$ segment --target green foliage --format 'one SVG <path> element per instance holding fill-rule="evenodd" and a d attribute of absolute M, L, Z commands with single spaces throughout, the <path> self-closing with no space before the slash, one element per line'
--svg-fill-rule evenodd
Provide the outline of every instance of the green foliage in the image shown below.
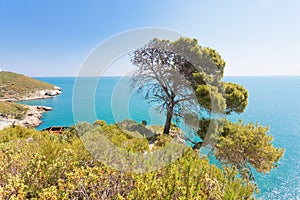
<path fill-rule="evenodd" d="M 154 141 L 155 146 L 159 147 L 163 147 L 172 140 L 172 137 L 166 134 L 161 134 L 157 136 L 155 142 Z"/>
<path fill-rule="evenodd" d="M 240 113 L 244 112 L 244 111 L 248 104 L 248 92 L 243 86 L 236 84 L 223 82 L 223 86 L 225 91 L 226 107 L 226 114 L 230 114 L 232 112 Z"/>
<path fill-rule="evenodd" d="M 251 199 L 253 192 L 253 186 L 248 182 L 237 177 L 237 172 L 233 169 L 227 169 L 223 171 L 214 166 L 209 164 L 207 160 L 200 159 L 197 154 L 191 148 L 187 148 L 183 157 L 172 163 L 167 167 L 156 171 L 143 174 L 135 174 L 120 172 L 112 169 L 104 165 L 91 156 L 84 146 L 81 140 L 77 136 L 78 128 L 74 127 L 65 132 L 67 136 L 51 135 L 48 133 L 20 127 L 10 128 L 0 131 L 1 140 L 0 145 L 0 199 L 175 199 Z M 140 148 L 140 138 L 132 138 L 124 133 L 116 126 L 99 124 L 92 126 L 86 123 L 82 123 L 77 126 L 82 130 L 91 130 L 98 134 L 97 130 L 107 130 L 109 135 L 116 143 L 129 142 L 125 147 L 131 150 L 138 151 L 144 151 L 145 147 Z M 115 139 L 118 134 L 124 141 Z"/>
<path fill-rule="evenodd" d="M 276 164 L 283 155 L 284 151 L 283 149 L 273 147 L 272 143 L 273 137 L 268 134 L 269 127 L 260 126 L 260 125 L 251 123 L 247 124 L 242 124 L 242 121 L 234 123 L 226 121 L 220 136 L 219 141 L 216 145 L 216 150 L 215 154 L 217 158 L 226 164 L 230 164 L 237 167 L 240 170 L 247 169 L 248 165 L 250 165 L 255 168 L 259 172 L 269 172 L 272 168 L 276 167 Z"/>
<path fill-rule="evenodd" d="M 173 51 L 188 60 L 188 65 L 185 62 L 184 69 L 177 68 L 178 72 L 182 74 L 192 85 L 200 107 L 205 110 L 208 114 L 207 118 L 202 118 L 199 122 L 198 136 L 204 141 L 205 145 L 212 145 L 217 159 L 226 164 L 236 167 L 244 178 L 248 178 L 253 179 L 250 170 L 252 166 L 259 172 L 268 172 L 277 165 L 276 164 L 283 155 L 283 149 L 273 147 L 272 142 L 272 136 L 266 134 L 269 129 L 252 123 L 245 125 L 241 123 L 231 123 L 227 121 L 222 122 L 214 118 L 213 113 L 223 113 L 228 115 L 234 112 L 239 113 L 244 112 L 248 104 L 248 92 L 243 86 L 233 83 L 222 82 L 223 73 L 224 73 L 225 62 L 217 51 L 207 47 L 201 47 L 196 39 L 185 38 L 181 38 L 172 42 L 168 41 L 161 41 L 162 46 L 157 45 L 160 41 L 156 38 L 154 47 L 159 47 Z"/>
<path fill-rule="evenodd" d="M 209 56 L 207 56 L 208 58 L 207 59 L 211 60 L 213 63 L 217 68 L 217 74 L 221 76 L 219 77 L 222 77 L 224 72 L 224 68 L 226 64 L 224 60 L 222 58 L 220 54 L 214 49 L 208 47 L 204 47 L 204 52 Z M 216 74 L 215 72 L 214 74 Z"/>
<path fill-rule="evenodd" d="M 217 75 L 221 77 L 223 76 L 224 68 L 226 63 L 225 62 L 217 51 L 211 48 L 205 47 L 200 46 L 197 40 L 198 39 L 184 38 L 179 38 L 179 39 L 171 43 L 171 49 L 176 53 L 182 56 L 189 61 L 189 62 L 197 72 L 203 72 L 207 75 Z"/>
<path fill-rule="evenodd" d="M 212 83 L 213 81 L 213 77 L 203 72 L 195 72 L 192 74 L 195 81 L 198 85 L 204 85 L 208 83 Z"/>
<path fill-rule="evenodd" d="M 120 122 L 117 123 L 117 125 L 120 129 L 124 131 L 130 135 L 134 137 L 140 137 L 138 138 L 144 137 L 148 138 L 153 136 L 156 134 L 150 128 L 145 126 L 146 125 L 139 124 L 136 122 L 132 120 L 125 119 L 124 121 Z"/>
<path fill-rule="evenodd" d="M 90 156 L 79 139 L 74 139 L 69 143 L 62 141 L 59 136 L 50 137 L 50 135 L 46 132 L 39 132 L 32 129 L 28 129 L 20 127 L 10 128 L 0 131 L 0 136 L 3 138 L 9 138 L 9 141 L 3 142 L 0 143 L 0 155 L 1 159 L 0 166 L 0 199 L 11 198 L 25 199 L 26 198 L 38 198 L 41 192 L 46 188 L 56 186 L 59 179 L 63 179 L 66 177 L 66 173 L 71 172 L 76 168 L 82 166 L 88 166 L 91 160 Z"/>
<path fill-rule="evenodd" d="M 0 143 L 3 143 L 15 140 L 26 138 L 28 138 L 36 133 L 35 131 L 31 129 L 27 129 L 19 126 L 15 126 L 14 128 L 11 127 L 1 130 L 0 139 Z"/>
<path fill-rule="evenodd" d="M 209 139 L 213 139 L 213 141 L 215 141 L 214 139 L 219 136 L 220 132 L 222 132 L 223 128 L 223 120 L 212 119 L 210 118 L 201 118 L 199 122 L 199 129 L 197 133 L 198 133 L 199 137 L 203 140 L 209 141 Z"/>
<path fill-rule="evenodd" d="M 223 172 L 213 165 L 210 165 L 206 159 L 199 159 L 198 155 L 190 148 L 187 148 L 185 154 L 175 162 L 164 169 L 142 175 L 134 175 L 135 183 L 135 189 L 129 194 L 129 199 L 221 199 L 219 200 L 228 199 L 234 199 L 238 200 L 243 199 L 252 199 L 252 195 L 254 191 L 253 187 L 250 182 L 245 182 L 236 176 L 237 172 L 234 170 L 228 168 Z"/>
<path fill-rule="evenodd" d="M 18 104 L 9 102 L 4 102 L 0 101 L 0 114 L 6 117 L 9 117 L 15 119 L 23 119 L 25 117 L 25 113 L 28 111 L 28 108 L 27 108 L 23 105 Z"/>
<path fill-rule="evenodd" d="M 96 120 L 93 124 L 94 126 L 98 126 L 103 127 L 107 125 L 106 121 L 102 120 Z"/>
<path fill-rule="evenodd" d="M 137 70 L 134 76 L 133 86 L 144 93 L 144 97 L 152 102 L 156 102 L 161 106 L 161 110 L 166 110 L 166 119 L 164 133 L 169 134 L 170 124 L 173 117 L 183 116 L 185 111 L 196 115 L 199 113 L 194 113 L 195 109 L 186 105 L 192 105 L 192 102 L 198 102 L 201 108 L 206 110 L 209 113 L 224 113 L 229 114 L 232 112 L 242 113 L 247 105 L 248 93 L 241 85 L 226 83 L 222 83 L 222 79 L 226 63 L 218 52 L 211 48 L 199 45 L 197 39 L 185 38 L 180 38 L 174 41 L 154 39 L 152 40 L 142 48 L 135 50 L 132 56 L 132 63 L 137 66 Z M 194 93 L 197 97 L 197 99 L 194 98 Z"/>
<path fill-rule="evenodd" d="M 2 97 L 7 98 L 14 98 L 21 97 L 28 94 L 33 92 L 39 90 L 53 89 L 53 86 L 49 84 L 29 77 L 19 74 L 11 72 L 7 72 L 3 71 L 4 72 L 0 72 L 0 93 Z"/>
<path fill-rule="evenodd" d="M 148 141 L 145 137 L 143 137 L 142 133 L 149 132 L 153 133 L 152 131 L 137 123 L 133 121 L 129 120 L 125 120 L 116 124 L 109 125 L 102 121 L 98 120 L 92 126 L 87 123 L 79 123 L 76 127 L 77 132 L 80 137 L 85 133 L 96 132 L 103 135 L 107 138 L 115 145 L 121 148 L 131 152 L 143 152 L 149 150 Z"/>
<path fill-rule="evenodd" d="M 197 97 L 199 105 L 204 108 L 210 112 L 215 112 L 222 113 L 226 106 L 225 101 L 223 97 L 222 93 L 220 93 L 217 87 L 209 85 L 200 85 L 196 87 L 195 93 Z"/>
<path fill-rule="evenodd" d="M 123 141 L 122 144 L 123 147 L 127 149 L 131 152 L 144 152 L 149 150 L 149 144 L 147 139 L 146 138 L 140 139 L 142 138 L 131 138 L 133 139 Z"/>

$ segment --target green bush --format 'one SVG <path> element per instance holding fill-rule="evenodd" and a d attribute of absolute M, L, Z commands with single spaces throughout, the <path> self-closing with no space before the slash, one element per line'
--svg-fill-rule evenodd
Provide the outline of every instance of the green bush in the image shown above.
<path fill-rule="evenodd" d="M 25 114 L 28 110 L 28 108 L 27 108 L 23 105 L 18 104 L 10 102 L 1 102 L 0 100 L 0 114 L 4 115 L 8 117 L 9 115 L 11 118 L 18 119 L 24 119 L 25 115 Z"/>
<path fill-rule="evenodd" d="M 4 129 L 0 131 L 0 143 L 3 143 L 8 142 L 14 140 L 19 140 L 24 138 L 28 138 L 33 135 L 36 135 L 37 133 L 37 131 L 30 129 L 24 128 L 20 126 L 15 126 L 14 128 L 10 127 Z"/>
<path fill-rule="evenodd" d="M 200 159 L 197 153 L 190 148 L 186 149 L 184 155 L 174 162 L 162 169 L 152 172 L 137 174 L 127 173 L 114 170 L 92 157 L 85 147 L 78 134 L 78 130 L 90 131 L 96 134 L 107 134 L 113 142 L 132 152 L 138 152 L 149 151 L 149 146 L 146 138 L 134 138 L 130 137 L 115 125 L 93 126 L 86 123 L 82 123 L 65 132 L 65 137 L 60 136 L 21 127 L 9 128 L 0 131 L 0 199 L 226 199 L 230 200 L 251 199 L 254 191 L 252 184 L 238 177 L 236 169 L 226 168 L 223 171 L 211 164 L 205 159 Z M 163 135 L 161 139 L 161 144 L 167 143 Z"/>
<path fill-rule="evenodd" d="M 233 169 L 228 168 L 223 172 L 215 166 L 209 164 L 208 160 L 204 159 L 199 159 L 199 156 L 191 148 L 187 148 L 185 154 L 175 162 L 170 164 L 169 166 L 162 170 L 140 175 L 134 176 L 135 184 L 135 189 L 130 192 L 129 199 L 221 199 L 219 200 L 228 199 L 236 200 L 245 199 L 252 199 L 252 196 L 254 189 L 251 183 L 245 182 L 237 177 L 237 171 Z"/>

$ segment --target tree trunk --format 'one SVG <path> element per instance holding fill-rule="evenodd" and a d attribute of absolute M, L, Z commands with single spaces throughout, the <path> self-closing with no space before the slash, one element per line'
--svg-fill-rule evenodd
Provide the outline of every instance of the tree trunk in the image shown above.
<path fill-rule="evenodd" d="M 165 124 L 163 133 L 168 134 L 169 134 L 170 126 L 171 126 L 171 122 L 173 114 L 173 106 L 170 106 L 167 110 L 167 114 Z"/>

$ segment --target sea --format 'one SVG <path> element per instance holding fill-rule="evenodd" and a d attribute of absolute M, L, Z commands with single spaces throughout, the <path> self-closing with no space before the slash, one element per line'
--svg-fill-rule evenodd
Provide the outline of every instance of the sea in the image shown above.
<path fill-rule="evenodd" d="M 277 147 L 284 148 L 285 152 L 284 156 L 280 161 L 277 168 L 272 170 L 269 174 L 264 174 L 254 173 L 260 192 L 257 196 L 258 199 L 275 200 L 296 200 L 300 199 L 300 77 L 296 76 L 282 77 L 284 76 L 259 76 L 248 77 L 245 76 L 241 77 L 224 77 L 224 81 L 237 83 L 242 85 L 249 91 L 249 104 L 244 114 L 227 116 L 229 120 L 236 121 L 240 119 L 245 123 L 252 122 L 257 122 L 262 125 L 270 127 L 270 133 L 274 138 L 273 144 Z M 56 97 L 48 99 L 21 102 L 21 103 L 31 105 L 38 105 L 51 106 L 53 110 L 44 114 L 42 118 L 42 124 L 35 129 L 41 130 L 51 126 L 70 126 L 81 121 L 93 122 L 97 119 L 101 119 L 111 123 L 125 119 L 132 119 L 138 122 L 146 120 L 148 124 L 163 124 L 164 120 L 164 116 L 160 114 L 155 104 L 147 102 L 141 95 L 136 93 L 130 89 L 129 78 L 119 77 L 103 77 L 99 78 L 91 77 L 83 77 L 79 78 L 71 77 L 35 77 L 38 79 L 53 84 L 62 88 L 64 93 Z"/>

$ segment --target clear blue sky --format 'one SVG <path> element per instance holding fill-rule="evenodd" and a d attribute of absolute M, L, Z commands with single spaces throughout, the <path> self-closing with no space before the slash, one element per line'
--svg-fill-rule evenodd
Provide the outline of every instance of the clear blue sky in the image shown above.
<path fill-rule="evenodd" d="M 32 76 L 72 76 L 76 75 L 82 63 L 92 49 L 101 42 L 111 36 L 130 29 L 148 27 L 161 27 L 176 30 L 188 36 L 197 38 L 202 45 L 209 46 L 218 50 L 227 62 L 225 75 L 300 75 L 300 0 L 226 0 L 222 1 L 212 0 L 192 0 L 188 1 L 172 0 L 140 0 L 98 1 L 94 0 L 84 1 L 45 0 L 41 1 L 37 0 L 0 0 L 0 67 L 8 71 L 13 71 Z"/>

